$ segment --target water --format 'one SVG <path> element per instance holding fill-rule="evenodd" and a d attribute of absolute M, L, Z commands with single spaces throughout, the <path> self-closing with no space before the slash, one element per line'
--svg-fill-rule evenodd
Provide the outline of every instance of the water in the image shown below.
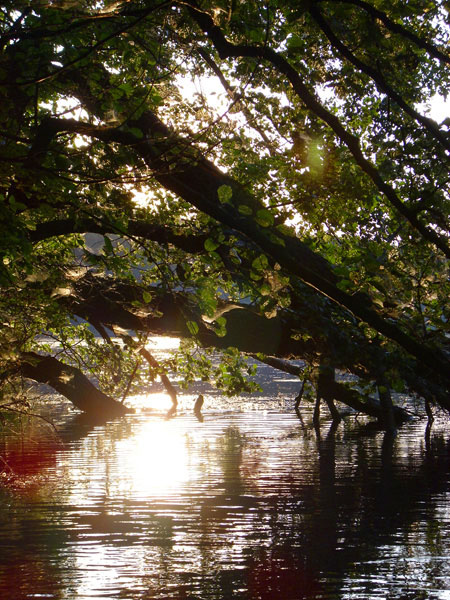
<path fill-rule="evenodd" d="M 4 474 L 0 492 L 0 599 L 9 600 L 38 598 L 70 600 L 133 599 L 219 600 L 376 599 L 450 599 L 450 508 L 450 448 L 445 424 L 437 424 L 427 442 L 422 421 L 406 425 L 394 442 L 352 418 L 334 429 L 325 418 L 318 433 L 311 425 L 311 408 L 305 408 L 302 422 L 291 409 L 293 395 L 284 393 L 293 382 L 278 380 L 279 396 L 230 401 L 207 394 L 202 423 L 191 414 L 192 398 L 188 397 L 176 419 L 165 420 L 162 412 L 151 413 L 144 410 L 149 401 L 158 404 L 158 397 L 133 399 L 139 412 L 106 424 L 95 424 L 62 411 L 57 418 L 60 438 L 46 425 L 34 422 L 20 432 L 6 431 L 0 446 Z"/>

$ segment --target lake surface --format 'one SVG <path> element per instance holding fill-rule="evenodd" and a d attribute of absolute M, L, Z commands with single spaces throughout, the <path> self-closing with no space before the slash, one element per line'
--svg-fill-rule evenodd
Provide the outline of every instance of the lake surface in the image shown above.
<path fill-rule="evenodd" d="M 427 440 L 424 421 L 406 424 L 394 441 L 352 417 L 334 429 L 325 416 L 317 433 L 311 425 L 311 407 L 305 406 L 301 421 L 292 409 L 297 383 L 267 371 L 271 394 L 231 400 L 206 392 L 202 423 L 192 413 L 193 396 L 183 396 L 179 413 L 174 419 L 164 419 L 164 398 L 158 394 L 131 399 L 138 412 L 119 420 L 101 424 L 90 423 L 54 400 L 58 437 L 45 422 L 24 423 L 21 430 L 7 428 L 0 443 L 2 481 L 0 488 L 0 596 L 1 600 L 52 599 L 296 600 L 301 599 L 450 599 L 450 445 L 445 423 L 437 422 Z M 149 405 L 159 408 L 156 413 L 148 412 Z"/>

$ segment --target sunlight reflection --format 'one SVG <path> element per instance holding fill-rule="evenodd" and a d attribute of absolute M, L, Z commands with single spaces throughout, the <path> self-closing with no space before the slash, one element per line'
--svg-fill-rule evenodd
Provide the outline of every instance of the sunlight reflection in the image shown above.
<path fill-rule="evenodd" d="M 448 556 L 449 506 L 447 446 L 448 426 L 445 422 L 445 438 L 433 437 L 436 454 L 423 458 L 423 423 L 399 432 L 388 478 L 381 462 L 381 437 L 346 437 L 340 435 L 319 439 L 311 432 L 300 429 L 296 415 L 270 411 L 221 413 L 199 425 L 191 411 L 168 421 L 160 409 L 156 414 L 138 413 L 91 428 L 80 437 L 75 426 L 73 436 L 48 457 L 39 445 L 37 462 L 19 454 L 14 462 L 12 441 L 8 446 L 12 463 L 26 473 L 67 473 L 46 496 L 19 498 L 19 503 L 3 502 L 0 523 L 0 550 L 13 551 L 0 566 L 0 598 L 51 597 L 83 600 L 181 598 L 223 598 L 224 590 L 240 590 L 248 598 L 296 598 L 300 589 L 305 598 L 330 597 L 400 598 L 425 597 L 448 600 Z M 322 594 L 318 587 L 315 565 L 325 565 Z M 388 529 L 392 519 L 399 523 L 393 534 Z M 359 543 L 367 544 L 363 558 L 358 552 Z M 439 484 L 434 474 L 441 472 L 445 475 Z M 379 524 L 379 534 L 371 529 L 373 523 Z M 361 431 L 346 425 L 349 434 Z M 345 511 L 338 510 L 339 502 L 345 502 Z M 399 595 L 408 586 L 410 596 Z M 400 489 L 398 499 L 391 492 Z"/>
<path fill-rule="evenodd" d="M 155 350 L 159 351 L 170 350 L 178 349 L 180 344 L 180 339 L 176 337 L 160 336 L 151 336 L 148 341 L 147 346 L 150 351 Z"/>
<path fill-rule="evenodd" d="M 199 476 L 198 461 L 192 459 L 190 450 L 191 433 L 187 434 L 187 425 L 193 417 L 165 421 L 162 413 L 157 415 L 137 415 L 130 425 L 134 431 L 123 429 L 124 423 L 112 423 L 107 426 L 109 443 L 93 434 L 84 439 L 72 466 L 72 478 L 79 480 L 73 488 L 69 504 L 83 507 L 77 528 L 76 569 L 83 575 L 77 588 L 77 598 L 93 598 L 112 597 L 119 588 L 128 590 L 133 597 L 142 584 L 141 578 L 134 577 L 137 561 L 140 565 L 139 572 L 145 571 L 147 587 L 154 575 L 157 579 L 157 567 L 161 552 L 147 547 L 143 555 L 142 540 L 143 532 L 156 526 L 161 539 L 166 540 L 169 548 L 172 543 L 171 519 L 177 511 L 178 500 Z M 166 399 L 163 394 L 154 394 L 151 402 L 163 404 Z"/>
<path fill-rule="evenodd" d="M 187 425 L 191 420 L 197 422 L 194 416 L 181 414 L 175 419 L 166 419 L 166 413 L 172 402 L 166 393 L 137 396 L 135 404 L 139 411 L 130 422 L 112 422 L 105 427 L 110 430 L 109 435 L 101 438 L 97 437 L 95 430 L 82 441 L 75 461 L 72 455 L 71 478 L 77 484 L 72 489 L 72 501 L 86 506 L 96 504 L 100 509 L 112 498 L 150 499 L 155 496 L 159 499 L 171 498 L 190 482 L 198 477 L 199 466 L 190 453 L 192 437 L 197 437 L 196 430 Z"/>
<path fill-rule="evenodd" d="M 126 457 L 122 465 L 123 472 L 126 476 L 126 487 L 134 496 L 165 495 L 172 495 L 190 476 L 189 463 L 186 440 L 184 429 L 179 427 L 178 422 L 157 419 L 144 422 L 140 431 L 136 433 L 135 438 L 122 440 L 118 443 L 117 451 L 120 456 Z"/>
<path fill-rule="evenodd" d="M 147 412 L 153 413 L 158 412 L 163 416 L 172 406 L 172 401 L 170 397 L 167 393 L 164 392 L 160 393 L 154 393 L 133 395 L 128 397 L 127 402 L 135 409 L 139 410 L 144 413 Z"/>

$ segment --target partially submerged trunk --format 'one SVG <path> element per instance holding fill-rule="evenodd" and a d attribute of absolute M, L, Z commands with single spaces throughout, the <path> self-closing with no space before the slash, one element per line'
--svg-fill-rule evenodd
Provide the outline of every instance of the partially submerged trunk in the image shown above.
<path fill-rule="evenodd" d="M 364 339 L 358 328 L 334 326 L 330 316 L 327 330 L 320 320 L 329 306 L 325 303 L 319 316 L 310 313 L 308 309 L 280 310 L 272 319 L 258 313 L 250 306 L 231 303 L 222 307 L 221 314 L 226 316 L 226 332 L 219 335 L 212 324 L 202 318 L 201 314 L 191 302 L 188 294 L 178 293 L 168 293 L 155 289 L 150 303 L 142 303 L 142 289 L 137 285 L 97 276 L 93 285 L 90 275 L 78 281 L 75 287 L 76 295 L 68 300 L 68 308 L 79 316 L 92 322 L 99 319 L 107 326 L 146 332 L 156 335 L 169 335 L 183 338 L 192 336 L 187 326 L 187 321 L 196 321 L 198 328 L 196 338 L 201 345 L 218 349 L 225 349 L 231 346 L 276 368 L 302 377 L 301 369 L 292 363 L 292 359 L 300 359 L 314 365 L 324 361 L 341 371 L 351 373 L 365 382 L 379 380 L 380 360 L 395 367 L 405 383 L 405 393 L 414 393 L 439 404 L 444 408 L 450 409 L 446 386 L 436 378 L 433 383 L 429 378 L 430 374 L 402 352 L 384 352 L 383 348 Z M 320 386 L 326 402 L 338 401 L 357 411 L 375 418 L 391 429 L 408 419 L 409 415 L 403 408 L 387 405 L 384 389 L 380 401 L 358 391 L 358 382 L 352 388 L 330 378 Z M 137 301 L 142 304 L 139 317 L 134 307 Z"/>
<path fill-rule="evenodd" d="M 71 401 L 75 407 L 84 412 L 93 416 L 117 416 L 132 412 L 132 410 L 96 388 L 80 370 L 72 366 L 65 364 L 50 356 L 42 356 L 33 352 L 27 352 L 22 355 L 22 359 L 19 369 L 21 375 L 41 383 L 47 384 Z"/>
<path fill-rule="evenodd" d="M 385 415 L 386 409 L 381 398 L 380 401 L 366 394 L 361 393 L 356 389 L 336 380 L 333 371 L 328 377 L 326 373 L 319 374 L 320 389 L 318 391 L 318 396 L 326 401 L 333 419 L 337 420 L 343 415 L 337 413 L 333 401 L 337 401 L 349 407 L 355 411 L 375 418 L 382 424 L 386 424 Z M 304 389 L 304 368 L 294 364 L 292 362 L 271 356 L 261 357 L 263 362 L 282 371 L 297 376 L 303 380 L 299 394 L 295 399 L 295 407 L 297 411 L 300 407 Z M 392 405 L 392 417 L 395 425 L 400 425 L 411 418 L 409 413 L 403 408 L 398 406 Z M 252 355 L 253 358 L 258 358 L 256 355 Z M 389 427 L 392 423 L 388 423 Z"/>
<path fill-rule="evenodd" d="M 294 309 L 279 309 L 276 316 L 272 318 L 259 314 L 250 306 L 224 303 L 220 313 L 226 317 L 226 332 L 217 332 L 213 323 L 204 319 L 188 294 L 168 292 L 154 288 L 150 302 L 142 301 L 142 287 L 127 281 L 113 280 L 109 277 L 88 274 L 74 284 L 74 296 L 61 300 L 70 312 L 94 324 L 115 329 L 140 331 L 155 335 L 169 335 L 179 337 L 192 337 L 186 322 L 193 321 L 198 325 L 197 341 L 205 347 L 225 349 L 231 346 L 247 354 L 270 357 L 272 366 L 290 372 L 297 369 L 290 360 L 301 359 L 313 365 L 325 361 L 334 368 L 351 373 L 364 381 L 380 381 L 380 361 L 395 367 L 406 386 L 405 392 L 415 393 L 450 410 L 446 382 L 432 377 L 427 369 L 400 351 L 387 353 L 375 343 L 368 343 L 357 328 L 348 323 L 343 327 L 333 323 L 332 315 L 328 315 L 329 304 L 324 300 L 320 313 L 310 313 L 308 302 L 303 310 L 300 304 Z M 22 375 L 48 384 L 65 396 L 80 410 L 93 414 L 123 414 L 128 410 L 121 404 L 100 391 L 77 369 L 63 364 L 53 358 L 27 353 L 21 368 Z M 341 402 L 357 411 L 374 417 L 391 429 L 408 418 L 408 414 L 402 408 L 390 405 L 387 388 L 381 390 L 380 401 L 359 392 L 357 382 L 354 388 L 350 388 L 330 378 L 321 384 L 321 395 L 331 408 L 333 400 Z M 176 394 L 168 388 L 168 392 L 176 406 Z"/>

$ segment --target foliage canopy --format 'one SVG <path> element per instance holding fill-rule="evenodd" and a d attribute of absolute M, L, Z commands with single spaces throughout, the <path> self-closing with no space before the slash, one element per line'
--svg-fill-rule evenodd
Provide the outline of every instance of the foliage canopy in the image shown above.
<path fill-rule="evenodd" d="M 3 3 L 0 13 L 1 53 L 0 72 L 0 186 L 1 380 L 5 387 L 21 375 L 47 381 L 67 395 L 60 378 L 95 374 L 104 392 L 120 398 L 148 376 L 139 355 L 149 334 L 177 335 L 191 342 L 170 364 L 152 368 L 177 370 L 189 377 L 212 377 L 232 393 L 247 388 L 240 351 L 285 369 L 294 368 L 286 359 L 305 359 L 305 373 L 328 400 L 335 398 L 371 414 L 369 395 L 335 382 L 334 368 L 354 374 L 360 390 L 377 386 L 385 420 L 393 416 L 390 390 L 404 391 L 449 409 L 449 181 L 450 118 L 438 123 L 427 115 L 427 103 L 436 94 L 446 97 L 450 89 L 449 6 L 445 1 L 305 0 L 299 2 L 219 0 L 211 1 L 16 0 Z M 223 349 L 223 362 L 216 371 L 206 353 L 198 353 L 194 347 Z M 42 356 L 57 358 L 53 363 L 43 367 Z M 42 334 L 59 345 L 43 344 Z M 111 340 L 110 330 L 124 342 Z"/>

